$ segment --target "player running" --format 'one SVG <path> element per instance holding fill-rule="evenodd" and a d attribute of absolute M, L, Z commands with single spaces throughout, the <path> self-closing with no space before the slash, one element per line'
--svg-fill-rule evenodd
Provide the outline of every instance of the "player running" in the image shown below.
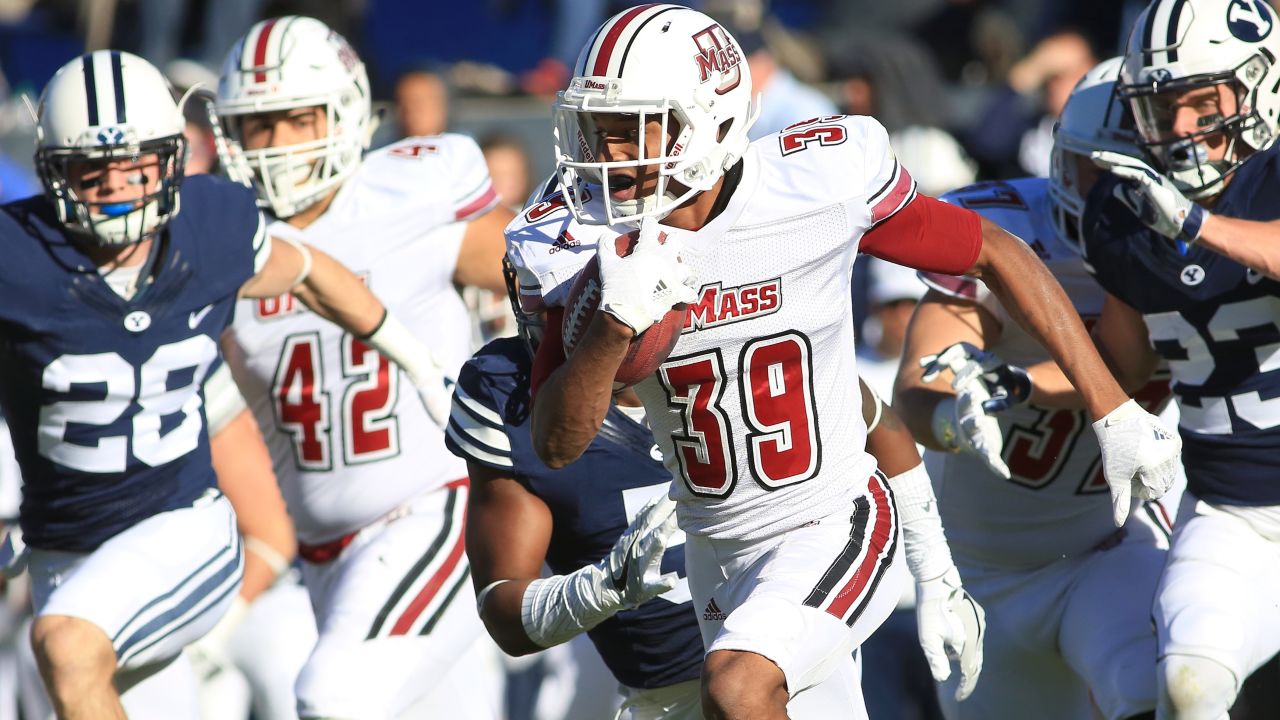
<path fill-rule="evenodd" d="M 468 485 L 465 464 L 446 450 L 440 425 L 448 419 L 448 404 L 426 409 L 405 389 L 399 370 L 357 337 L 328 327 L 288 295 L 240 305 L 226 351 L 244 393 L 266 435 L 275 470 L 297 530 L 305 584 L 315 607 L 319 639 L 296 683 L 301 717 L 392 717 L 419 701 L 455 717 L 491 717 L 498 690 L 496 674 L 467 661 L 484 631 L 472 605 L 456 598 L 470 576 L 462 538 Z M 470 323 L 454 283 L 501 289 L 502 228 L 512 213 L 500 208 L 476 143 L 462 136 L 411 137 L 363 157 L 372 128 L 369 88 L 364 66 L 344 39 L 319 21 L 304 17 L 283 17 L 258 23 L 229 51 L 219 91 L 218 109 L 234 150 L 242 153 L 261 203 L 279 219 L 271 228 L 325 249 L 358 273 L 406 324 L 394 330 L 431 338 L 431 350 L 444 366 L 455 370 L 470 354 Z"/>
<path fill-rule="evenodd" d="M 298 286 L 313 310 L 408 364 L 425 395 L 442 392 L 441 376 L 417 341 L 375 332 L 387 313 L 356 277 L 322 253 L 290 241 L 272 241 L 250 191 L 208 176 L 183 179 L 183 117 L 162 74 L 144 60 L 124 52 L 99 50 L 60 67 L 43 92 L 38 111 L 36 162 L 46 194 L 5 205 L 0 215 L 6 258 L 0 265 L 0 397 L 25 481 L 20 523 L 29 549 L 35 619 L 31 637 L 40 671 L 60 718 L 124 718 L 117 693 L 171 661 L 185 646 L 209 630 L 227 608 L 241 579 L 242 554 L 231 507 L 218 491 L 210 464 L 201 386 L 237 297 L 273 297 Z M 196 714 L 193 707 L 172 709 L 175 716 Z"/>
<path fill-rule="evenodd" d="M 1225 719 L 1245 678 L 1280 649 L 1280 618 L 1274 599 L 1280 596 L 1280 488 L 1274 481 L 1275 454 L 1280 445 L 1280 414 L 1273 401 L 1280 378 L 1277 365 L 1280 259 L 1280 207 L 1273 201 L 1280 191 L 1280 152 L 1274 145 L 1277 133 L 1280 34 L 1275 11 L 1261 0 L 1156 0 L 1138 16 L 1130 35 L 1118 89 L 1134 114 L 1145 161 L 1115 153 L 1095 153 L 1094 160 L 1117 176 L 1101 180 L 1089 199 L 1083 221 L 1088 261 L 1107 296 L 1094 336 L 1125 387 L 1143 385 L 1160 359 L 1168 361 L 1178 402 L 1188 487 L 1153 612 L 1159 640 L 1159 718 Z"/>
<path fill-rule="evenodd" d="M 947 718 L 1025 718 L 1033 706 L 1037 718 L 1072 720 L 1094 715 L 1111 720 L 1150 714 L 1156 706 L 1156 643 L 1148 618 L 1168 545 L 1168 519 L 1155 502 L 1144 503 L 1120 531 L 1105 512 L 1109 502 L 1098 447 L 1083 411 L 1055 407 L 1078 397 L 1063 378 L 1058 394 L 1019 367 L 1046 360 L 1046 353 L 1015 322 L 980 280 L 927 273 L 924 278 L 932 288 L 917 308 L 908 332 L 895 406 L 925 444 L 951 453 L 926 453 L 955 557 L 967 586 L 990 613 L 982 681 L 967 702 L 956 703 L 945 685 L 938 694 Z M 1023 239 L 1049 267 L 1082 318 L 1094 321 L 1102 310 L 1103 292 L 1085 270 L 1077 232 L 1085 197 L 1100 173 L 1088 157 L 1093 150 L 1133 151 L 1132 132 L 1125 127 L 1126 111 L 1114 92 L 1122 58 L 1113 58 L 1092 69 L 1075 88 L 1063 111 L 1056 133 L 1051 177 L 976 184 L 944 195 L 943 200 L 972 209 Z M 1165 374 L 1136 394 L 1153 411 L 1170 398 Z M 956 382 L 926 381 L 919 365 L 924 357 L 927 377 L 953 367 Z M 1005 409 L 993 413 L 983 408 L 994 401 Z"/>
<path fill-rule="evenodd" d="M 1103 447 L 1121 521 L 1128 512 L 1128 494 L 1159 495 L 1172 480 L 1180 442 L 1125 396 L 1106 370 L 1059 286 L 1025 245 L 975 214 L 916 194 L 910 175 L 895 160 L 882 127 L 869 117 L 817 117 L 748 145 L 744 135 L 753 118 L 749 73 L 734 39 L 706 15 L 676 6 L 647 4 L 607 20 L 579 56 L 574 78 L 556 102 L 558 167 L 575 215 L 594 223 L 645 222 L 632 255 L 601 254 L 602 304 L 572 356 L 556 358 L 557 342 L 542 342 L 535 364 L 532 424 L 535 451 L 554 468 L 575 460 L 602 426 L 617 369 L 630 340 L 677 304 L 711 298 L 705 313 L 693 313 L 673 353 L 657 373 L 635 386 L 674 482 L 695 608 L 713 602 L 725 615 L 700 620 L 708 652 L 703 674 L 703 709 L 711 717 L 854 717 L 864 714 L 850 654 L 893 608 L 899 522 L 891 492 L 864 448 L 865 425 L 859 413 L 848 278 L 857 250 L 927 270 L 978 275 L 988 282 L 1083 389 Z M 759 302 L 765 288 L 777 302 Z"/>
<path fill-rule="evenodd" d="M 523 337 L 492 341 L 465 365 L 459 377 L 448 435 L 449 447 L 467 460 L 475 491 L 469 506 L 468 550 L 474 563 L 479 608 L 493 637 L 512 655 L 536 652 L 586 632 L 620 683 L 631 718 L 703 718 L 698 678 L 704 651 L 686 581 L 675 576 L 684 570 L 683 533 L 677 532 L 668 495 L 670 480 L 635 394 L 625 389 L 609 412 L 604 427 L 581 459 L 565 468 L 551 471 L 534 455 L 528 427 L 532 351 L 543 335 L 542 311 L 527 311 L 517 298 L 516 273 L 535 286 L 535 267 L 510 265 L 508 273 L 509 294 Z M 940 581 L 922 583 L 921 620 L 927 651 L 945 676 L 949 649 L 958 655 L 966 689 L 976 682 L 981 663 L 981 610 L 963 593 Z M 553 185 L 551 196 L 537 195 L 529 213 L 512 224 L 509 236 L 545 276 L 584 263 L 605 228 L 576 226 Z M 864 385 L 864 410 L 870 428 L 885 417 L 874 437 L 882 467 L 897 476 L 888 481 L 895 489 L 909 486 L 923 471 L 911 437 Z M 947 553 L 926 546 L 942 542 L 941 527 L 904 521 L 906 552 L 945 563 L 931 578 L 953 573 Z M 556 239 L 569 229 L 580 245 L 556 259 Z M 540 578 L 544 557 L 557 576 Z M 701 611 L 713 617 L 723 612 L 713 604 Z M 531 309 L 541 306 L 528 295 Z"/>

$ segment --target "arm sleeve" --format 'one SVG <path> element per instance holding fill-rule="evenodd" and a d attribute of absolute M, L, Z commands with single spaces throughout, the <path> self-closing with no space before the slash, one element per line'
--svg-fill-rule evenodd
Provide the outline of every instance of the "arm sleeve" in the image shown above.
<path fill-rule="evenodd" d="M 954 275 L 963 274 L 972 268 L 977 259 L 982 246 L 981 219 L 976 213 L 944 203 L 928 196 L 917 195 L 914 199 L 864 235 L 860 245 L 861 251 L 884 260 L 925 271 Z"/>
<path fill-rule="evenodd" d="M 563 318 L 563 308 L 557 307 L 548 310 L 546 317 L 546 328 L 542 339 L 539 344 L 533 363 L 531 374 L 531 397 L 535 397 L 540 385 L 566 360 L 563 348 L 562 328 Z"/>

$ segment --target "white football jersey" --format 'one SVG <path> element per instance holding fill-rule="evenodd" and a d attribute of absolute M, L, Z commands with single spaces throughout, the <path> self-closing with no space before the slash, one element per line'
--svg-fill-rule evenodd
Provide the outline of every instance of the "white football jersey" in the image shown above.
<path fill-rule="evenodd" d="M 1008 481 L 992 473 L 982 461 L 969 454 L 926 452 L 926 462 L 937 492 L 950 546 L 965 560 L 1010 569 L 1037 567 L 1060 558 L 1085 553 L 1114 532 L 1108 487 L 1102 473 L 1098 444 L 1086 412 L 1048 409 L 1028 405 L 996 414 L 1004 439 L 1003 457 L 1013 477 Z M 941 199 L 976 211 L 1026 242 L 1060 282 L 1078 313 L 1089 324 L 1101 314 L 1104 293 L 1084 268 L 1082 258 L 1056 233 L 1046 178 L 1026 178 L 1010 181 L 980 183 L 948 193 Z M 972 300 L 991 312 L 1001 325 L 1000 338 L 985 348 L 1011 364 L 1023 366 L 1049 359 L 1048 353 L 1009 314 L 980 280 L 921 272 L 922 279 L 934 289 L 950 296 Z M 1167 374 L 1163 373 L 1135 397 L 1149 409 L 1159 409 L 1169 398 Z"/>
<path fill-rule="evenodd" d="M 265 434 L 279 481 L 300 539 L 311 544 L 328 541 L 371 523 L 415 496 L 466 475 L 465 463 L 446 450 L 441 430 L 429 419 L 414 387 L 388 360 L 333 324 L 313 315 L 291 295 L 273 299 L 241 301 L 232 330 L 234 345 L 228 353 L 236 378 Z M 355 175 L 344 183 L 325 214 L 302 231 L 277 221 L 270 231 L 295 237 L 328 253 L 363 279 L 391 312 L 430 347 L 447 369 L 455 372 L 470 355 L 470 323 L 465 306 L 451 282 L 467 221 L 491 209 L 497 201 L 483 159 L 474 141 L 461 135 L 409 138 L 369 154 Z"/>
<path fill-rule="evenodd" d="M 748 540 L 769 537 L 837 512 L 865 491 L 876 462 L 867 454 L 855 357 L 850 285 L 852 265 L 862 234 L 915 199 L 915 183 L 892 155 L 884 127 L 867 117 L 823 117 L 753 142 L 743 157 L 741 178 L 723 211 L 697 234 L 668 229 L 684 240 L 682 259 L 695 269 L 700 284 L 699 299 L 689 310 L 683 335 L 658 373 L 636 385 L 666 464 L 674 478 L 672 496 L 680 502 L 681 528 L 693 534 Z M 523 252 L 519 230 L 537 229 L 537 214 L 556 211 L 554 202 L 531 205 L 507 236 L 540 284 L 543 297 L 559 298 L 584 245 L 600 236 L 600 230 L 586 229 L 590 237 L 578 237 L 579 224 L 550 223 L 537 252 Z M 596 198 L 587 205 L 587 213 L 604 215 Z M 612 236 L 630 229 L 619 226 L 607 233 Z"/>

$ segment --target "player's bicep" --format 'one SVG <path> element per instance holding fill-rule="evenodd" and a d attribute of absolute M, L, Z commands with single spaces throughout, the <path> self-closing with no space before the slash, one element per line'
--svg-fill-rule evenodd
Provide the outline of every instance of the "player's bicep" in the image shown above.
<path fill-rule="evenodd" d="M 504 229 L 514 217 L 513 213 L 505 207 L 497 207 L 468 223 L 458 253 L 452 281 L 460 285 L 477 287 L 497 293 L 505 293 L 506 289 L 502 271 L 502 258 L 505 251 Z"/>
<path fill-rule="evenodd" d="M 240 287 L 239 296 L 243 298 L 269 298 L 283 295 L 291 291 L 296 284 L 306 262 L 304 255 L 306 251 L 292 241 L 280 239 L 274 241 L 268 240 L 267 253 L 255 274 Z"/>
<path fill-rule="evenodd" d="M 982 219 L 974 212 L 953 206 L 925 195 L 917 195 L 907 205 L 876 225 L 864 235 L 859 246 L 860 251 L 887 261 L 926 271 L 954 275 L 966 274 L 973 267 L 983 249 Z"/>
<path fill-rule="evenodd" d="M 545 503 L 515 479 L 512 471 L 502 471 L 468 459 L 471 493 L 468 500 L 466 538 L 467 551 L 471 564 L 475 588 L 480 589 L 499 579 L 515 580 L 540 578 L 551 535 L 552 517 Z"/>

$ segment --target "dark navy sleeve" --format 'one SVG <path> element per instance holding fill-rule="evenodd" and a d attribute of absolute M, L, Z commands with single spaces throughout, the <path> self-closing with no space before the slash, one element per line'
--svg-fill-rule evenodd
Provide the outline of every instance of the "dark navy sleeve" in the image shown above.
<path fill-rule="evenodd" d="M 523 342 L 517 338 L 502 338 L 491 342 L 473 356 L 461 369 L 455 387 L 450 421 L 446 431 L 446 445 L 457 456 L 498 470 L 511 471 L 517 469 L 546 468 L 533 453 L 528 437 L 529 407 L 529 371 L 531 362 Z"/>
<path fill-rule="evenodd" d="M 206 175 L 197 175 L 185 178 L 181 191 L 181 209 L 173 224 L 171 236 L 176 241 L 190 242 L 195 246 L 188 250 L 197 258 L 197 271 L 218 296 L 233 294 L 262 267 L 271 252 L 266 220 L 258 208 L 254 192 L 250 189 L 225 179 Z"/>

